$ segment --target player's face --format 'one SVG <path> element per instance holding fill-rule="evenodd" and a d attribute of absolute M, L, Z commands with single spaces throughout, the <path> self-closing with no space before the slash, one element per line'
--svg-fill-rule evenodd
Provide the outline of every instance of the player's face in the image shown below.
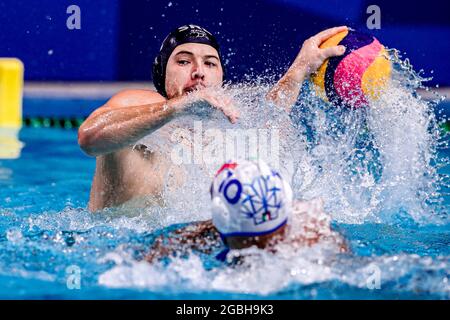
<path fill-rule="evenodd" d="M 206 87 L 220 85 L 223 79 L 223 71 L 217 50 L 207 44 L 187 43 L 176 47 L 169 58 L 166 69 L 165 87 L 168 99 L 186 94 L 196 89 L 200 89 Z"/>

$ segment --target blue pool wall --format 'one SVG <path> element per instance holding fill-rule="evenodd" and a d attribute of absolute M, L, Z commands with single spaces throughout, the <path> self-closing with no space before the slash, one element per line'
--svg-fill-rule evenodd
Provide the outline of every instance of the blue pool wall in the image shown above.
<path fill-rule="evenodd" d="M 203 25 L 217 35 L 222 45 L 231 80 L 242 80 L 246 74 L 265 72 L 266 69 L 283 70 L 296 55 L 303 40 L 321 30 L 333 26 L 345 24 L 372 34 L 389 47 L 394 47 L 406 53 L 416 70 L 424 69 L 426 75 L 434 78 L 430 85 L 450 86 L 450 47 L 447 42 L 450 37 L 450 3 L 445 1 L 429 0 L 424 3 L 380 0 L 376 1 L 381 11 L 381 30 L 368 30 L 366 24 L 369 14 L 365 12 L 372 1 L 358 0 L 337 1 L 271 0 L 243 1 L 233 0 L 206 1 L 202 0 L 179 1 L 173 0 L 97 0 L 93 1 L 83 0 L 2 0 L 0 4 L 0 56 L 14 56 L 24 60 L 26 80 L 39 81 L 118 81 L 151 80 L 151 63 L 168 31 L 182 24 L 193 23 Z M 67 7 L 74 4 L 81 8 L 81 30 L 70 30 L 66 27 Z"/>

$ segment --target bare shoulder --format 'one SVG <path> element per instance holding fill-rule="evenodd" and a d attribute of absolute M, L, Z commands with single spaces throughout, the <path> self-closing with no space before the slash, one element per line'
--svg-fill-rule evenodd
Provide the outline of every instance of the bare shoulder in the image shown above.
<path fill-rule="evenodd" d="M 220 235 L 211 220 L 190 223 L 186 226 L 175 230 L 165 235 L 164 234 L 155 239 L 145 259 L 151 263 L 163 258 L 177 254 L 187 254 L 191 251 L 197 251 L 202 253 L 209 254 L 220 245 Z"/>
<path fill-rule="evenodd" d="M 155 91 L 154 90 L 138 89 L 127 89 L 121 91 L 116 94 L 107 102 L 106 106 L 111 107 L 121 107 L 142 105 L 156 103 L 166 101 L 164 97 Z"/>

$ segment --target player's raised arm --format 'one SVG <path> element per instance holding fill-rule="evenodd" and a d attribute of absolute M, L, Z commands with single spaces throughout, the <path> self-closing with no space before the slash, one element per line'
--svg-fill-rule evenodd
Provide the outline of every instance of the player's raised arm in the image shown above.
<path fill-rule="evenodd" d="M 325 30 L 308 39 L 304 42 L 300 51 L 295 59 L 285 74 L 273 87 L 266 96 L 267 100 L 272 102 L 289 112 L 297 99 L 300 92 L 301 85 L 305 79 L 318 69 L 327 58 L 344 54 L 345 50 L 345 46 L 335 46 L 324 49 L 320 49 L 320 45 L 326 40 L 340 32 L 347 30 L 346 25 Z"/>

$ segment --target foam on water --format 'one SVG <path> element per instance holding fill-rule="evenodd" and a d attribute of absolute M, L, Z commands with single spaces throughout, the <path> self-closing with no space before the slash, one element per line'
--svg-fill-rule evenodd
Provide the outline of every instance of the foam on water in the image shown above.
<path fill-rule="evenodd" d="M 447 221 L 448 217 L 441 205 L 444 201 L 439 191 L 448 182 L 448 178 L 439 176 L 436 165 L 437 151 L 443 139 L 433 111 L 433 103 L 422 100 L 415 91 L 426 80 L 415 73 L 407 60 L 402 61 L 395 50 L 390 50 L 394 68 L 392 80 L 388 88 L 378 100 L 371 102 L 370 107 L 358 109 L 341 108 L 324 102 L 313 94 L 309 83 L 303 86 L 302 93 L 291 115 L 269 103 L 264 98 L 270 87 L 265 78 L 258 78 L 248 82 L 216 89 L 231 97 L 241 114 L 237 124 L 231 125 L 219 111 L 201 104 L 195 107 L 196 113 L 180 117 L 172 122 L 170 134 L 180 127 L 189 137 L 191 146 L 200 140 L 203 147 L 208 145 L 208 135 L 213 129 L 224 135 L 230 129 L 236 132 L 257 129 L 275 130 L 279 136 L 279 153 L 268 161 L 271 165 L 280 165 L 293 174 L 292 179 L 294 193 L 296 198 L 310 199 L 321 196 L 325 201 L 326 207 L 336 221 L 348 223 L 362 223 L 366 221 L 391 222 L 403 217 L 418 223 Z M 165 207 L 145 210 L 166 220 L 163 224 L 209 219 L 209 184 L 214 173 L 227 158 L 223 157 L 219 161 L 204 163 L 199 150 L 193 151 L 192 164 L 184 166 L 185 174 L 184 184 L 180 187 L 170 188 L 172 177 L 170 173 L 166 177 Z M 173 146 L 165 143 L 164 148 L 173 153 Z M 251 158 L 252 154 L 246 153 L 240 158 Z M 252 142 L 247 141 L 246 151 Z M 209 141 L 215 140 L 210 134 Z"/>
<path fill-rule="evenodd" d="M 123 261 L 99 276 L 99 283 L 105 286 L 117 288 L 137 287 L 152 290 L 159 290 L 200 291 L 225 292 L 267 295 L 287 291 L 294 285 L 308 286 L 337 281 L 342 285 L 346 285 L 368 291 L 379 289 L 395 292 L 427 292 L 435 297 L 447 299 L 450 297 L 450 289 L 447 270 L 449 262 L 448 257 L 423 257 L 413 254 L 401 254 L 392 256 L 358 257 L 351 255 L 337 256 L 331 252 L 325 243 L 309 248 L 304 248 L 294 253 L 287 250 L 274 254 L 255 248 L 241 250 L 240 254 L 246 256 L 245 263 L 235 266 L 223 266 L 216 268 L 206 268 L 202 258 L 193 253 L 186 258 L 172 258 L 170 265 L 155 264 L 151 265 L 145 262 L 133 260 Z"/>
<path fill-rule="evenodd" d="M 268 88 L 262 79 L 224 89 L 233 96 L 241 112 L 238 128 L 275 128 L 283 130 L 280 157 L 292 167 L 294 193 L 297 198 L 310 199 L 317 197 L 324 199 L 326 209 L 334 220 L 341 223 L 393 223 L 446 224 L 448 220 L 443 195 L 438 192 L 447 182 L 437 171 L 437 151 L 446 147 L 433 112 L 433 103 L 422 100 L 415 92 L 424 79 L 414 72 L 407 62 L 398 59 L 396 51 L 391 51 L 394 73 L 389 88 L 369 108 L 355 109 L 344 109 L 322 102 L 305 84 L 302 94 L 289 119 L 284 112 L 263 100 Z M 254 248 L 242 250 L 237 254 L 245 255 L 244 264 L 206 268 L 204 258 L 193 253 L 186 257 L 172 258 L 169 264 L 151 264 L 130 260 L 119 263 L 99 277 L 100 284 L 112 287 L 139 287 L 162 290 L 173 289 L 174 283 L 183 290 L 218 291 L 261 294 L 265 295 L 286 290 L 296 284 L 307 285 L 336 281 L 363 290 L 370 290 L 370 276 L 377 272 L 382 275 L 383 285 L 393 291 L 415 292 L 419 291 L 430 292 L 441 298 L 448 298 L 450 294 L 448 279 L 448 256 L 431 258 L 412 254 L 386 255 L 366 257 L 358 257 L 351 253 L 340 255 L 332 243 L 324 243 L 307 248 L 282 247 L 274 254 Z M 193 208 L 190 212 L 209 209 L 198 202 L 208 203 L 209 199 L 204 192 L 210 181 L 193 170 L 190 186 L 196 189 L 195 195 L 177 192 L 171 203 L 184 204 L 178 209 Z M 223 129 L 220 119 L 205 126 L 217 126 Z M 198 212 L 193 218 L 209 218 L 204 212 Z"/>
<path fill-rule="evenodd" d="M 449 280 L 448 229 L 438 229 L 436 235 L 427 232 L 425 225 L 448 225 L 448 196 L 449 178 L 443 172 L 449 160 L 437 154 L 447 152 L 448 137 L 441 133 L 433 112 L 433 103 L 422 100 L 415 92 L 423 79 L 412 70 L 408 63 L 398 59 L 393 51 L 394 74 L 388 91 L 369 107 L 355 110 L 338 108 L 319 99 L 307 83 L 302 89 L 301 95 L 290 116 L 263 99 L 270 87 L 265 77 L 220 89 L 232 97 L 241 113 L 238 123 L 233 125 L 218 111 L 206 106 L 197 106 L 196 113 L 180 117 L 171 125 L 186 128 L 193 141 L 200 120 L 202 130 L 251 129 L 262 128 L 279 132 L 279 154 L 269 156 L 269 163 L 280 166 L 291 172 L 294 195 L 298 199 L 322 198 L 328 213 L 335 224 L 353 230 L 343 235 L 349 238 L 351 253 L 339 254 L 334 242 L 325 242 L 311 247 L 295 248 L 280 245 L 276 254 L 254 248 L 232 253 L 246 256 L 242 264 L 232 265 L 218 263 L 214 257 L 217 251 L 209 256 L 193 252 L 186 257 L 173 257 L 167 262 L 149 264 L 141 259 L 159 233 L 166 234 L 180 223 L 210 219 L 210 203 L 209 188 L 212 176 L 221 163 L 191 164 L 185 166 L 185 183 L 174 188 L 174 172 L 168 172 L 164 192 L 165 201 L 160 205 L 143 208 L 132 202 L 114 209 L 106 209 L 94 214 L 83 208 L 85 201 L 73 201 L 73 194 L 87 193 L 76 179 L 68 180 L 68 171 L 88 172 L 82 185 L 89 185 L 91 173 L 79 163 L 50 160 L 32 162 L 32 172 L 44 172 L 48 175 L 20 175 L 19 168 L 0 167 L 1 198 L 5 200 L 0 211 L 0 275 L 39 280 L 64 286 L 66 279 L 65 268 L 72 263 L 86 271 L 85 286 L 111 288 L 138 288 L 171 294 L 183 292 L 208 292 L 210 297 L 222 292 L 306 298 L 332 298 L 326 288 L 340 288 L 347 293 L 347 287 L 374 293 L 367 285 L 374 272 L 381 272 L 381 297 L 395 297 L 399 292 L 408 297 L 423 293 L 446 299 L 450 298 Z M 395 226 L 399 233 L 381 232 L 384 243 L 378 244 L 374 232 L 357 228 L 374 224 Z M 418 237 L 408 239 L 407 246 L 414 249 L 395 252 L 393 243 L 400 242 L 398 234 L 412 233 Z M 152 139 L 153 148 L 173 148 L 163 140 Z M 59 173 L 61 178 L 55 182 L 45 181 L 52 170 Z M 424 237 L 421 232 L 431 238 L 422 244 L 425 249 L 416 244 Z M 55 203 L 63 204 L 64 210 L 55 209 Z M 49 152 L 58 145 L 46 145 Z M 66 191 L 63 185 L 70 185 L 72 189 Z M 10 186 L 2 181 L 15 181 Z"/>

